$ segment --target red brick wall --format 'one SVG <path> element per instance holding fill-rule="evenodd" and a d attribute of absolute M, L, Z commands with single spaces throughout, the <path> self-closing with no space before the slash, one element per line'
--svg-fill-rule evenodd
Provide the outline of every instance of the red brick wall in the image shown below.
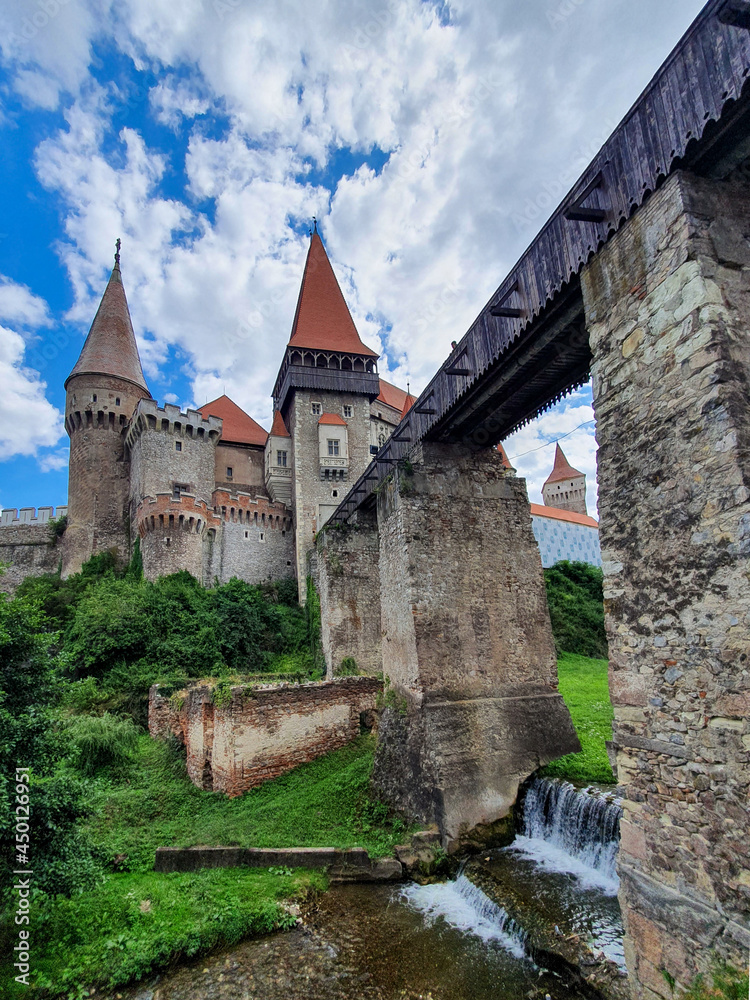
<path fill-rule="evenodd" d="M 188 690 L 178 711 L 168 699 L 159 695 L 157 686 L 150 690 L 149 729 L 154 738 L 164 738 L 171 733 L 179 734 L 186 744 L 188 774 L 195 785 L 235 796 L 348 743 L 360 733 L 360 713 L 372 713 L 381 684 L 376 678 L 353 677 L 301 685 L 276 685 L 253 689 L 233 688 L 230 702 L 218 705 L 213 704 L 211 688 L 203 685 Z"/>

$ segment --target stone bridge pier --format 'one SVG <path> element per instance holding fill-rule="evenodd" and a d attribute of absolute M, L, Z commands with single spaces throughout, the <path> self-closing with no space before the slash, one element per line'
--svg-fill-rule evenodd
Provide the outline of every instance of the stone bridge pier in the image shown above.
<path fill-rule="evenodd" d="M 664 970 L 685 987 L 716 951 L 736 967 L 746 967 L 750 945 L 750 365 L 750 191 L 745 185 L 675 173 L 599 252 L 581 276 L 594 362 L 593 379 L 599 450 L 600 523 L 618 777 L 625 794 L 619 867 L 629 975 L 636 997 L 671 997 Z"/>
<path fill-rule="evenodd" d="M 580 749 L 567 709 L 557 689 L 557 668 L 539 552 L 533 535 L 525 483 L 507 469 L 495 448 L 472 453 L 463 446 L 425 442 L 415 447 L 409 463 L 395 470 L 377 495 L 377 516 L 343 531 L 327 531 L 319 543 L 319 578 L 330 668 L 335 669 L 345 649 L 356 650 L 372 640 L 373 665 L 381 663 L 386 682 L 373 780 L 383 797 L 419 821 L 438 824 L 444 846 L 451 849 L 478 827 L 498 834 L 517 796 L 518 787 L 534 770 L 559 756 Z M 376 620 L 383 636 L 380 645 L 373 637 Z M 379 595 L 371 584 L 379 576 Z M 369 583 L 358 589 L 369 571 Z"/>

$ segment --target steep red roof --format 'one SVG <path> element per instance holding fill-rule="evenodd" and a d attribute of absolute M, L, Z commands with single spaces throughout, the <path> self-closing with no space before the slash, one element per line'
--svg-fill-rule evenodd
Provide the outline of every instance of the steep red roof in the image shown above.
<path fill-rule="evenodd" d="M 417 401 L 416 397 L 410 394 L 406 394 L 406 396 L 401 412 L 402 421 Z"/>
<path fill-rule="evenodd" d="M 381 378 L 379 379 L 380 387 L 380 393 L 376 400 L 401 412 L 406 402 L 408 394 L 403 390 Z"/>
<path fill-rule="evenodd" d="M 570 466 L 559 444 L 557 444 L 556 448 L 554 464 L 552 472 L 546 481 L 544 486 L 560 481 L 583 476 L 584 474 Z"/>
<path fill-rule="evenodd" d="M 223 423 L 221 440 L 225 442 L 265 446 L 268 436 L 267 432 L 252 418 L 226 395 L 224 394 L 215 400 L 198 408 L 203 417 L 214 416 L 222 419 Z"/>
<path fill-rule="evenodd" d="M 276 410 L 274 414 L 273 422 L 270 434 L 273 436 L 282 437 L 289 437 L 291 436 L 286 426 L 280 411 Z"/>
<path fill-rule="evenodd" d="M 378 358 L 377 354 L 363 344 L 355 326 L 320 237 L 316 230 L 312 237 L 306 262 L 289 344 L 290 347 L 343 352 Z"/>
<path fill-rule="evenodd" d="M 339 425 L 347 426 L 346 422 L 340 415 L 329 413 L 323 413 L 319 419 L 318 424 L 335 425 Z"/>
<path fill-rule="evenodd" d="M 77 362 L 68 378 L 81 374 L 94 374 L 114 376 L 128 381 L 148 392 L 141 365 L 119 265 L 117 262 L 113 269 L 96 314 Z"/>
<path fill-rule="evenodd" d="M 562 521 L 566 521 L 599 529 L 599 522 L 591 516 L 567 511 L 549 506 L 530 503 L 531 515 L 546 517 Z"/>

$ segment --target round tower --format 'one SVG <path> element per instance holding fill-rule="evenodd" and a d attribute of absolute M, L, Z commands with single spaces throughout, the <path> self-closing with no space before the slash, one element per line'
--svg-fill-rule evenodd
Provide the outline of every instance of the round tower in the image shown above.
<path fill-rule="evenodd" d="M 127 425 L 139 400 L 151 397 L 144 378 L 120 271 L 118 239 L 113 270 L 77 363 L 65 383 L 66 395 L 65 426 L 70 438 L 68 519 L 63 552 L 63 576 L 75 573 L 94 554 L 111 549 L 120 561 L 128 560 L 131 548 L 129 500 L 130 492 L 130 467 L 125 442 Z"/>

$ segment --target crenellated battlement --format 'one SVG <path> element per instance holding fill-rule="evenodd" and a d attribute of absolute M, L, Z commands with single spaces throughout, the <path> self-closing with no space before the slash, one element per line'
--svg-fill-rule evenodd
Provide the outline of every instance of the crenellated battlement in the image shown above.
<path fill-rule="evenodd" d="M 136 526 L 141 539 L 148 533 L 159 530 L 168 531 L 178 529 L 201 535 L 207 527 L 220 528 L 221 520 L 204 500 L 189 494 L 182 494 L 178 499 L 167 493 L 162 493 L 152 497 L 145 497 L 138 505 L 136 512 Z"/>
<path fill-rule="evenodd" d="M 289 509 L 282 503 L 274 502 L 263 496 L 253 496 L 242 492 L 232 493 L 223 489 L 218 489 L 213 492 L 214 513 L 223 521 L 235 521 L 246 524 L 251 523 L 284 530 L 291 530 L 293 523 Z"/>
<path fill-rule="evenodd" d="M 0 527 L 12 527 L 26 524 L 31 525 L 43 525 L 54 519 L 58 519 L 67 515 L 68 509 L 67 505 L 60 505 L 55 512 L 54 506 L 19 508 L 4 508 L 0 513 Z"/>
<path fill-rule="evenodd" d="M 148 430 L 157 431 L 170 435 L 208 441 L 216 445 L 221 435 L 223 421 L 219 418 L 211 416 L 204 418 L 199 410 L 189 409 L 183 412 L 178 405 L 169 404 L 159 407 L 155 400 L 148 399 L 140 399 L 129 425 L 126 436 L 127 447 L 132 450 L 136 440 Z"/>

